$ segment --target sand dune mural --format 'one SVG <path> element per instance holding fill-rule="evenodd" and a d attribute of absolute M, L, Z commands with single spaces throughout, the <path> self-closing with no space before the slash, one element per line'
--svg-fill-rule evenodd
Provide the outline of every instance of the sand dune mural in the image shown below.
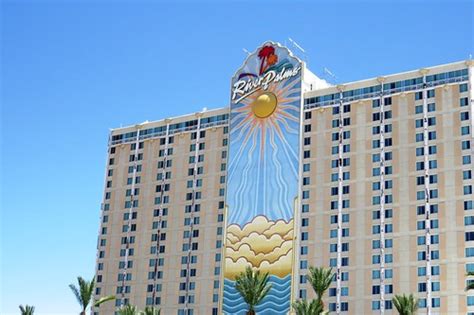
<path fill-rule="evenodd" d="M 246 266 L 250 265 L 257 268 L 263 272 L 268 272 L 282 278 L 291 273 L 292 259 L 293 233 L 293 219 L 286 223 L 284 220 L 270 221 L 264 216 L 256 216 L 253 221 L 245 225 L 242 229 L 237 225 L 230 225 L 227 229 L 225 259 L 226 266 L 225 277 L 233 280 L 237 274 L 245 270 Z"/>

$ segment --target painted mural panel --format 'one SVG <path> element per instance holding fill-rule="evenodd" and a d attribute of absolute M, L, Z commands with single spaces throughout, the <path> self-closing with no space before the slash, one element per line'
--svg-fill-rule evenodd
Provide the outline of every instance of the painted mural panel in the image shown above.
<path fill-rule="evenodd" d="M 267 42 L 249 56 L 242 67 L 237 71 L 232 80 L 230 124 L 230 140 L 226 202 L 227 206 L 223 301 L 222 300 L 223 314 L 245 314 L 247 306 L 236 290 L 234 284 L 235 277 L 249 265 L 264 272 L 269 272 L 272 289 L 255 311 L 259 314 L 286 314 L 290 309 L 292 271 L 293 267 L 294 219 L 295 206 L 298 195 L 298 184 L 302 74 L 302 63 L 285 48 L 273 42 Z"/>

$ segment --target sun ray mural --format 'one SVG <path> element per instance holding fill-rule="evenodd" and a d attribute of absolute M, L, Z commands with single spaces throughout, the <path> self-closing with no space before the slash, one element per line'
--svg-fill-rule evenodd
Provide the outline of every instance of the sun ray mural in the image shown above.
<path fill-rule="evenodd" d="M 246 304 L 235 289 L 234 278 L 248 266 L 270 273 L 270 281 L 272 288 L 261 304 L 257 305 L 257 314 L 286 314 L 290 309 L 292 272 L 293 267 L 294 221 L 295 204 L 298 197 L 298 179 L 300 128 L 302 100 L 302 78 L 303 64 L 285 48 L 273 42 L 267 42 L 248 58 L 235 75 L 232 82 L 229 159 L 228 163 L 227 216 L 222 313 L 227 314 L 246 314 Z"/>

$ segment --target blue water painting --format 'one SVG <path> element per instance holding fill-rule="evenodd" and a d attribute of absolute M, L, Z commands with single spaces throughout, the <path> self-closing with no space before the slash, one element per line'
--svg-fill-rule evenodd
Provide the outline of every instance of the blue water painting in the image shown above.
<path fill-rule="evenodd" d="M 290 310 L 291 290 L 291 275 L 281 278 L 270 274 L 268 283 L 272 283 L 272 288 L 263 300 L 255 309 L 256 313 L 259 315 L 265 315 L 286 314 Z M 235 287 L 235 281 L 225 279 L 224 286 L 224 296 L 223 311 L 225 315 L 245 315 L 247 311 L 247 306 L 243 299 Z"/>

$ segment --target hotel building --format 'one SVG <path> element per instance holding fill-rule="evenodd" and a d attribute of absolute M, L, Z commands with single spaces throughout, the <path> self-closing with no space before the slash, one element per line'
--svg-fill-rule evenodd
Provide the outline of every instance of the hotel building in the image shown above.
<path fill-rule="evenodd" d="M 114 129 L 110 133 L 98 246 L 95 297 L 116 294 L 116 301 L 94 309 L 96 314 L 113 314 L 123 303 L 142 307 L 154 305 L 162 309 L 162 314 L 245 314 L 245 306 L 233 287 L 234 277 L 248 265 L 271 273 L 272 290 L 256 314 L 288 314 L 291 300 L 315 297 L 306 278 L 310 266 L 332 267 L 336 277 L 324 299 L 326 307 L 334 314 L 397 314 L 391 301 L 395 294 L 412 293 L 419 298 L 419 314 L 474 314 L 474 293 L 464 291 L 467 281 L 474 281 L 466 272 L 474 271 L 473 138 L 474 61 L 468 60 L 333 86 L 318 78 L 284 47 L 268 41 L 248 58 L 232 80 L 231 104 L 223 108 Z"/>

